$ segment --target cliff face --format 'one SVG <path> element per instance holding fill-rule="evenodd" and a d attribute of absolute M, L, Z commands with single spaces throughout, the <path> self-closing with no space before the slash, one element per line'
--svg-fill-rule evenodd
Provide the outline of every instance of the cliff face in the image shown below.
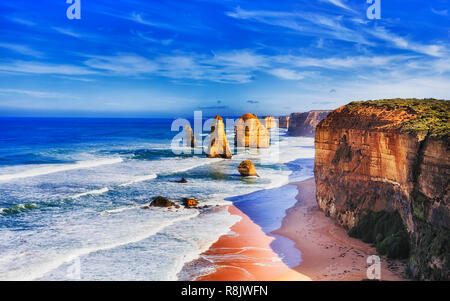
<path fill-rule="evenodd" d="M 280 116 L 279 119 L 279 126 L 280 128 L 284 128 L 288 129 L 289 128 L 289 124 L 290 116 Z"/>
<path fill-rule="evenodd" d="M 291 113 L 289 121 L 288 133 L 293 136 L 305 136 L 314 137 L 317 124 L 327 116 L 331 111 L 321 111 L 317 110 L 315 111 L 311 111 L 303 113 Z"/>
<path fill-rule="evenodd" d="M 270 138 L 269 133 L 267 129 L 259 120 L 255 115 L 249 114 L 244 114 L 237 122 L 235 128 L 235 146 L 238 147 L 263 148 L 268 148 L 270 145 Z"/>
<path fill-rule="evenodd" d="M 329 215 L 336 218 L 340 224 L 349 229 L 353 228 L 362 216 L 370 211 L 397 210 L 410 235 L 411 241 L 411 274 L 417 278 L 448 278 L 449 255 L 447 249 L 449 245 L 450 212 L 449 197 L 450 159 L 448 128 L 448 114 L 450 110 L 449 101 L 435 101 L 439 111 L 433 115 L 435 102 L 426 100 L 410 103 L 404 99 L 378 102 L 353 103 L 335 110 L 317 126 L 315 138 L 315 175 L 318 205 Z M 440 235 L 448 238 L 442 240 L 436 238 Z M 430 244 L 434 244 L 436 248 L 430 251 Z"/>
<path fill-rule="evenodd" d="M 220 116 L 216 116 L 211 126 L 210 140 L 207 153 L 207 156 L 211 158 L 226 158 L 228 159 L 232 157 L 232 154 L 229 145 L 227 141 L 223 120 Z"/>

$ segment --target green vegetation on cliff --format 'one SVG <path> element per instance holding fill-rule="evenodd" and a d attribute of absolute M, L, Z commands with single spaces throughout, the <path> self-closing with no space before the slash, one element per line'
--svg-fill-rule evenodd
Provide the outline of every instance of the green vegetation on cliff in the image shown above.
<path fill-rule="evenodd" d="M 450 230 L 440 227 L 433 227 L 427 223 L 421 220 L 416 222 L 416 225 L 420 234 L 412 238 L 414 242 L 412 243 L 418 247 L 413 248 L 409 260 L 410 264 L 409 269 L 410 276 L 417 279 L 440 280 L 448 280 L 450 276 Z"/>
<path fill-rule="evenodd" d="M 409 236 L 402 222 L 400 215 L 396 211 L 392 212 L 385 211 L 375 212 L 371 211 L 360 218 L 356 226 L 349 231 L 349 236 L 362 239 L 365 243 L 372 243 L 376 245 L 376 251 L 382 255 L 386 255 L 390 258 L 407 258 L 409 255 Z"/>
<path fill-rule="evenodd" d="M 349 103 L 346 107 L 351 111 L 357 110 L 366 107 L 374 107 L 390 111 L 393 110 L 402 110 L 417 117 L 405 121 L 401 126 L 401 130 L 415 133 L 419 132 L 441 137 L 444 136 L 449 136 L 450 132 L 449 118 L 450 116 L 450 100 L 422 99 L 384 99 L 382 100 L 360 101 Z"/>

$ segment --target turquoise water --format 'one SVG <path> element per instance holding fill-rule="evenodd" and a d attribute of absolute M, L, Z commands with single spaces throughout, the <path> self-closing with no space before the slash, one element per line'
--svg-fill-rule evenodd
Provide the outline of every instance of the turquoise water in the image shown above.
<path fill-rule="evenodd" d="M 175 155 L 170 147 L 171 140 L 178 133 L 170 131 L 172 119 L 0 119 L 0 280 L 176 280 L 184 264 L 195 259 L 222 235 L 226 233 L 239 217 L 229 215 L 226 210 L 213 210 L 234 201 L 238 206 L 269 198 L 273 190 L 293 180 L 299 180 L 312 176 L 313 139 L 289 137 L 281 130 L 279 143 L 266 150 L 247 152 L 234 156 L 232 160 L 209 159 L 202 155 Z M 208 209 L 180 209 L 176 211 L 158 208 L 142 211 L 141 206 L 148 203 L 159 194 L 177 202 L 184 197 L 196 197 Z M 243 159 L 252 159 L 261 177 L 244 179 L 237 174 L 237 167 Z M 282 211 L 293 205 L 291 192 L 286 192 L 286 202 L 279 204 L 275 220 L 280 221 Z M 275 230 L 276 222 L 264 226 L 264 221 L 257 220 L 267 232 Z M 189 180 L 186 184 L 176 183 L 182 176 Z M 294 258 L 296 264 L 300 259 L 300 254 L 285 257 Z M 283 246 L 276 251 L 282 254 L 287 248 Z M 248 215 L 253 219 L 254 212 Z"/>

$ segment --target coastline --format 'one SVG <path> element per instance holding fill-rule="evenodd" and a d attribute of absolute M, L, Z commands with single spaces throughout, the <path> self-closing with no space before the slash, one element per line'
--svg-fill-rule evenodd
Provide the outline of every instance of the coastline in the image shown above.
<path fill-rule="evenodd" d="M 367 279 L 366 273 L 368 256 L 376 254 L 375 249 L 368 244 L 348 236 L 345 230 L 338 225 L 334 220 L 326 216 L 317 206 L 315 199 L 315 186 L 314 177 L 304 181 L 291 183 L 286 185 L 295 185 L 298 191 L 295 205 L 287 210 L 280 228 L 270 233 L 288 238 L 295 243 L 295 248 L 301 252 L 301 263 L 297 266 L 289 268 L 271 248 L 271 242 L 275 239 L 268 235 L 246 215 L 233 204 L 228 207 L 230 214 L 239 215 L 242 219 L 231 227 L 232 234 L 222 235 L 207 251 L 202 253 L 196 261 L 207 260 L 216 267 L 214 272 L 196 278 L 197 281 L 249 281 L 253 280 L 264 281 L 272 280 L 277 281 L 321 280 L 328 281 L 356 281 Z M 407 280 L 403 274 L 404 268 L 404 262 L 397 260 L 390 260 L 381 256 L 381 280 L 396 281 Z"/>

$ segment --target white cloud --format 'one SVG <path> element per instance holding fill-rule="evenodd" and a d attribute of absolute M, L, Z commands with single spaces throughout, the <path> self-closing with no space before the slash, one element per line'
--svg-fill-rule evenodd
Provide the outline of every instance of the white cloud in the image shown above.
<path fill-rule="evenodd" d="M 82 36 L 82 35 L 75 32 L 71 30 L 66 28 L 57 27 L 53 27 L 51 28 L 59 33 L 69 36 L 77 38 L 81 38 Z"/>
<path fill-rule="evenodd" d="M 23 45 L 8 43 L 1 43 L 0 41 L 0 48 L 4 48 L 10 50 L 24 55 L 36 57 L 38 58 L 43 56 L 43 54 L 41 52 L 34 50 L 27 46 Z"/>
<path fill-rule="evenodd" d="M 342 2 L 342 0 L 321 0 L 319 1 L 323 2 L 325 1 L 330 3 L 341 8 L 348 10 L 353 11 L 353 10 Z"/>
<path fill-rule="evenodd" d="M 118 74 L 121 75 L 137 75 L 141 74 L 150 73 L 156 70 L 157 68 L 156 64 L 152 61 L 146 58 L 137 55 L 129 54 L 120 54 L 113 56 L 87 56 L 90 58 L 83 63 L 91 68 Z"/>
<path fill-rule="evenodd" d="M 42 91 L 24 90 L 20 89 L 0 89 L 0 94 L 21 94 L 37 98 L 53 98 L 57 99 L 68 98 L 77 98 L 73 96 L 61 93 Z"/>
<path fill-rule="evenodd" d="M 75 66 L 71 65 L 64 65 L 48 64 L 36 62 L 15 61 L 14 63 L 0 65 L 0 72 L 9 72 L 29 74 L 43 74 L 66 75 L 83 75 L 96 74 L 97 72 L 84 67 Z"/>
<path fill-rule="evenodd" d="M 444 47 L 440 45 L 428 45 L 415 42 L 409 41 L 404 38 L 390 32 L 383 27 L 375 27 L 374 29 L 366 31 L 370 34 L 374 36 L 379 39 L 383 40 L 390 43 L 395 47 L 416 52 L 425 54 L 431 56 L 440 57 L 444 56 Z"/>
<path fill-rule="evenodd" d="M 436 10 L 432 8 L 431 9 L 432 13 L 442 16 L 448 16 L 448 11 L 447 9 L 443 10 Z"/>
<path fill-rule="evenodd" d="M 276 68 L 278 69 L 272 69 L 267 72 L 273 75 L 282 79 L 289 80 L 300 80 L 304 78 L 305 78 L 305 73 L 298 72 L 294 70 L 281 68 Z"/>

